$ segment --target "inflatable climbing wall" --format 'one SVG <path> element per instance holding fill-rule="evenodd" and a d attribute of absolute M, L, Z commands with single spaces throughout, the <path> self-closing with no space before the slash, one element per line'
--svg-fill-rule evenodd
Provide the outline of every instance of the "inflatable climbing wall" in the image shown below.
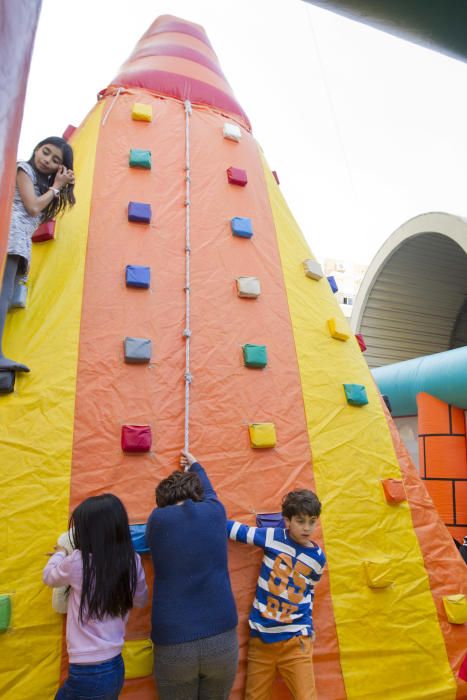
<path fill-rule="evenodd" d="M 282 495 L 295 487 L 315 488 L 324 505 L 318 537 L 326 552 L 329 564 L 315 596 L 315 667 L 319 700 L 444 700 L 467 697 L 467 689 L 456 677 L 466 649 L 466 570 L 386 414 L 358 344 L 341 315 L 330 284 L 310 251 L 251 132 L 249 121 L 234 98 L 203 28 L 165 15 L 151 27 L 71 140 L 76 153 L 78 206 L 55 225 L 55 238 L 35 245 L 27 306 L 10 314 L 5 352 L 31 366 L 31 374 L 18 377 L 14 393 L 1 397 L 2 520 L 0 614 L 1 700 L 52 699 L 65 665 L 63 617 L 52 610 L 50 590 L 41 584 L 41 571 L 58 534 L 65 530 L 70 510 L 85 497 L 111 490 L 125 501 L 133 525 L 143 525 L 154 504 L 154 485 L 175 468 L 185 441 L 204 464 L 230 515 L 254 526 L 258 514 L 278 513 Z M 127 677 L 123 697 L 147 700 L 156 697 L 151 676 L 150 617 L 149 610 L 132 612 L 125 650 Z M 240 616 L 241 661 L 232 699 L 243 698 L 248 616 L 261 553 L 230 542 L 230 569 Z M 290 697 L 279 679 L 272 695 L 277 700 Z M 152 579 L 150 559 L 143 554 L 148 579 Z"/>

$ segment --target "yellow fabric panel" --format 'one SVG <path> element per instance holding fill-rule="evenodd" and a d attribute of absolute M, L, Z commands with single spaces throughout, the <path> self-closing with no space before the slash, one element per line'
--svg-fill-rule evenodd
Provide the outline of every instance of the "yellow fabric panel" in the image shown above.
<path fill-rule="evenodd" d="M 323 502 L 322 524 L 344 680 L 348 699 L 373 700 L 387 698 L 394 700 L 420 700 L 421 696 L 448 700 L 455 697 L 456 690 L 417 538 L 413 529 L 408 503 L 403 503 L 396 510 L 385 502 L 380 483 L 381 478 L 400 478 L 400 471 L 387 424 L 373 380 L 355 338 L 337 344 L 329 335 L 326 321 L 340 313 L 326 277 L 319 281 L 310 280 L 303 273 L 303 260 L 310 258 L 310 251 L 280 192 L 267 165 L 263 162 L 279 246 L 298 358 L 317 491 Z M 369 588 L 365 580 L 363 560 L 378 561 L 391 558 L 395 584 L 377 591 Z M 366 385 L 369 404 L 358 408 L 347 405 L 342 387 L 345 382 Z"/>
<path fill-rule="evenodd" d="M 153 665 L 153 645 L 150 639 L 134 640 L 124 642 L 122 652 L 125 668 L 125 678 L 130 679 L 146 677 L 152 675 Z"/>
<path fill-rule="evenodd" d="M 4 700 L 27 700 L 52 698 L 59 682 L 63 617 L 52 610 L 50 590 L 41 581 L 42 570 L 47 560 L 45 553 L 51 550 L 59 534 L 66 529 L 68 517 L 76 376 L 85 257 L 97 136 L 102 108 L 99 104 L 74 138 L 77 205 L 56 225 L 56 241 L 33 245 L 33 251 L 27 308 L 10 313 L 5 332 L 5 354 L 26 363 L 32 369 L 29 375 L 18 375 L 15 393 L 1 397 L 0 452 L 1 485 L 0 506 L 2 551 L 1 560 L 0 593 L 13 591 L 11 631 L 0 637 L 1 672 L 0 677 L 0 697 Z"/>

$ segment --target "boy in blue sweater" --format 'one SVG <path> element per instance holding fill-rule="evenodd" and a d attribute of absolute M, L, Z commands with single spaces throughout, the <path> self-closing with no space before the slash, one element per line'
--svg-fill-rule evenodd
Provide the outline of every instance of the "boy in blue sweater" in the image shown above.
<path fill-rule="evenodd" d="M 312 615 L 314 588 L 321 576 L 326 560 L 321 548 L 310 539 L 321 512 L 321 503 L 312 491 L 303 489 L 291 492 L 283 498 L 282 513 L 286 528 L 268 528 L 252 527 L 230 520 L 226 523 L 230 539 L 264 548 L 264 555 L 257 584 L 256 593 L 249 619 L 251 639 L 249 643 L 247 681 L 245 700 L 269 700 L 276 672 L 280 673 L 295 700 L 316 700 L 316 694 L 312 661 L 312 644 L 314 637 Z"/>

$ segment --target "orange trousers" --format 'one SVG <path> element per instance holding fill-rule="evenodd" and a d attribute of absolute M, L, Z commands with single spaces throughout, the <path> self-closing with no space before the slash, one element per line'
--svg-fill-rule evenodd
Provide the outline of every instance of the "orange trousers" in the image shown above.
<path fill-rule="evenodd" d="M 277 672 L 279 672 L 295 700 L 317 700 L 312 659 L 313 645 L 310 637 L 297 636 L 285 641 L 279 641 L 268 644 L 255 637 L 250 638 L 248 652 L 248 663 L 245 700 L 270 700 L 272 686 Z"/>

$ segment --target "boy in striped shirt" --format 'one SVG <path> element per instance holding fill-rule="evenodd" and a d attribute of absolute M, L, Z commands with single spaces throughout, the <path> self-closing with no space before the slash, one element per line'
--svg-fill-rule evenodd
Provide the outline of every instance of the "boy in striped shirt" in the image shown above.
<path fill-rule="evenodd" d="M 303 489 L 291 492 L 284 497 L 282 504 L 282 514 L 286 528 L 269 528 L 251 527 L 232 520 L 228 521 L 228 534 L 230 539 L 262 547 L 264 552 L 254 600 L 249 619 L 251 638 L 249 643 L 247 680 L 245 700 L 269 700 L 276 672 L 280 673 L 295 700 L 316 700 L 316 694 L 312 661 L 312 644 L 314 637 L 312 615 L 314 588 L 321 576 L 326 560 L 321 548 L 310 539 L 321 512 L 321 503 L 312 491 Z"/>

